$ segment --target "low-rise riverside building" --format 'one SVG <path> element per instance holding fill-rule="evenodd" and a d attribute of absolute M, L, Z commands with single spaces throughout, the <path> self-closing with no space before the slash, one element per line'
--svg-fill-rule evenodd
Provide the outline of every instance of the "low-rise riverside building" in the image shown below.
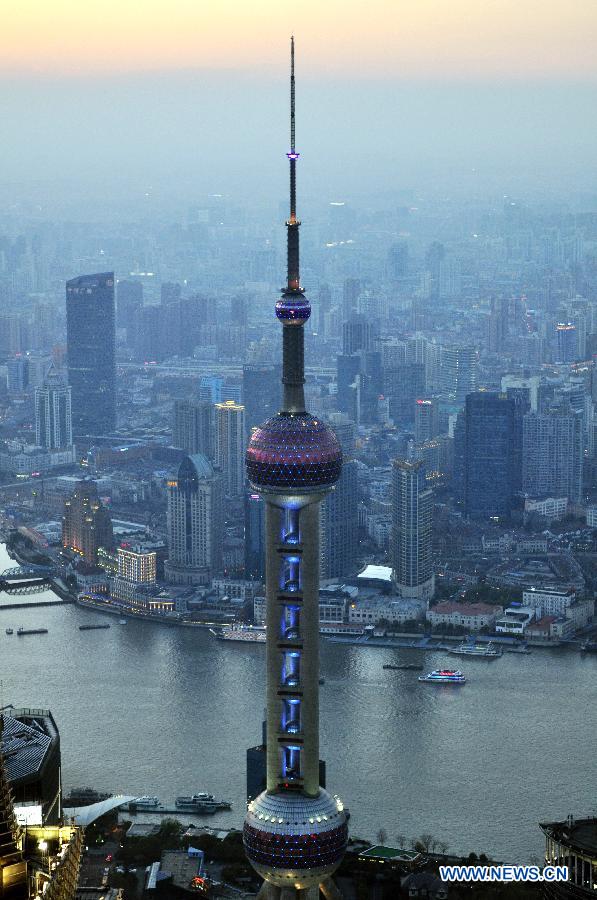
<path fill-rule="evenodd" d="M 483 629 L 493 628 L 497 618 L 503 613 L 503 607 L 484 603 L 460 603 L 449 601 L 443 601 L 429 608 L 426 614 L 427 621 L 434 627 L 445 625 L 464 627 L 470 631 L 479 631 Z"/>

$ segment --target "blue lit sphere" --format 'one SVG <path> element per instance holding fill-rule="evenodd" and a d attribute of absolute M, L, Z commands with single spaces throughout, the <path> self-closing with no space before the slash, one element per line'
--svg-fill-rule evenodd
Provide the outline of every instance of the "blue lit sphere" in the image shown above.
<path fill-rule="evenodd" d="M 280 320 L 286 324 L 294 324 L 301 325 L 310 317 L 311 311 L 310 303 L 300 291 L 286 291 L 277 302 L 275 307 L 276 315 Z"/>
<path fill-rule="evenodd" d="M 256 491 L 274 493 L 279 490 L 289 493 L 305 494 L 328 490 L 337 482 L 341 472 L 342 452 L 335 433 L 322 421 L 307 413 L 299 414 L 279 413 L 254 430 L 246 454 L 246 468 L 249 481 Z"/>
<path fill-rule="evenodd" d="M 319 796 L 312 798 L 299 793 L 263 793 L 250 803 L 243 828 L 243 839 L 246 856 L 256 871 L 267 881 L 281 887 L 307 888 L 315 886 L 337 869 L 346 850 L 348 835 L 346 814 L 342 802 L 321 788 Z"/>

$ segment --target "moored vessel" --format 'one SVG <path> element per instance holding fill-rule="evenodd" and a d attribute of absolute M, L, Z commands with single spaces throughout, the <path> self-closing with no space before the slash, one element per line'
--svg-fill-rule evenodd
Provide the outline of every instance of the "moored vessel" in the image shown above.
<path fill-rule="evenodd" d="M 462 672 L 458 670 L 440 669 L 442 670 L 435 670 L 425 675 L 419 676 L 418 681 L 428 683 L 451 684 L 458 684 L 458 685 L 466 683 L 466 679 Z"/>
<path fill-rule="evenodd" d="M 218 640 L 229 641 L 235 641 L 259 643 L 265 643 L 266 639 L 266 627 L 241 625 L 235 625 L 223 628 L 218 631 L 210 629 Z"/>
<path fill-rule="evenodd" d="M 588 653 L 597 653 L 597 641 L 587 641 L 581 645 L 581 651 Z"/>
<path fill-rule="evenodd" d="M 501 648 L 495 646 L 491 641 L 486 644 L 479 644 L 475 642 L 466 641 L 455 648 L 450 648 L 448 652 L 453 655 L 469 656 L 474 657 L 492 659 L 499 658 L 502 654 Z"/>
<path fill-rule="evenodd" d="M 94 624 L 80 625 L 78 630 L 87 630 L 108 629 L 111 627 L 109 623 L 103 624 Z"/>
<path fill-rule="evenodd" d="M 44 634 L 48 633 L 48 629 L 44 628 L 36 629 L 26 629 L 22 626 L 17 629 L 17 635 L 25 635 Z"/>
<path fill-rule="evenodd" d="M 219 810 L 231 809 L 231 803 L 221 800 L 216 800 L 213 794 L 205 792 L 201 792 L 188 796 L 180 796 L 175 799 L 175 808 L 191 812 L 210 814 L 214 813 Z"/>
<path fill-rule="evenodd" d="M 159 798 L 154 796 L 148 796 L 144 795 L 136 798 L 128 805 L 136 808 L 153 809 L 158 808 L 160 805 Z"/>

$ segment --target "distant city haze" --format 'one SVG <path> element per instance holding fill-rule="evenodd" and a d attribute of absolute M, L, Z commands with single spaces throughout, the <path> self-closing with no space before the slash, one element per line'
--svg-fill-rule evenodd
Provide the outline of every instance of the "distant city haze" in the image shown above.
<path fill-rule="evenodd" d="M 589 0 L 514 3 L 510 0 L 494 2 L 373 0 L 370 4 L 304 1 L 290 13 L 287 6 L 263 0 L 253 3 L 149 2 L 73 4 L 64 0 L 49 4 L 37 0 L 4 11 L 0 47 L 0 86 L 4 135 L 0 184 L 7 201 L 28 196 L 44 205 L 59 197 L 62 205 L 116 194 L 123 202 L 155 199 L 157 191 L 171 200 L 210 191 L 277 198 L 285 195 L 285 173 L 279 159 L 287 148 L 281 123 L 287 118 L 285 70 L 289 31 L 297 33 L 301 93 L 298 107 L 302 197 L 316 195 L 333 200 L 398 189 L 565 193 L 571 190 L 594 191 L 595 103 L 597 99 L 597 60 L 593 51 L 597 29 L 597 5 Z"/>

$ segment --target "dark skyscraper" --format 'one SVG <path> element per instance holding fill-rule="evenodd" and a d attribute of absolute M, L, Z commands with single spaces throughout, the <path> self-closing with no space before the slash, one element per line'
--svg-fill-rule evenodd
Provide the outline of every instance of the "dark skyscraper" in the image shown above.
<path fill-rule="evenodd" d="M 263 580 L 265 576 L 265 502 L 259 494 L 250 491 L 245 494 L 245 505 L 244 509 L 245 515 L 244 529 L 245 547 L 245 560 L 244 564 L 245 578 Z"/>
<path fill-rule="evenodd" d="M 262 422 L 274 415 L 280 408 L 281 401 L 280 366 L 247 364 L 243 366 L 242 387 L 242 401 L 245 408 L 245 426 L 247 438 L 250 434 L 252 429 Z"/>
<path fill-rule="evenodd" d="M 358 462 L 344 459 L 342 473 L 334 491 L 327 496 L 321 507 L 321 579 L 337 578 L 357 574 L 358 534 Z"/>
<path fill-rule="evenodd" d="M 114 431 L 116 424 L 115 381 L 115 324 L 114 279 L 113 272 L 81 276 L 66 282 L 67 339 L 68 378 L 72 394 L 72 426 L 75 435 L 102 435 Z"/>
<path fill-rule="evenodd" d="M 521 439 L 521 431 L 516 418 L 520 410 L 514 399 L 495 392 L 475 392 L 466 397 L 464 429 L 464 487 L 465 515 L 473 519 L 506 518 L 510 516 L 513 504 L 515 491 L 520 477 L 515 467 L 520 464 L 520 449 L 517 445 Z"/>
<path fill-rule="evenodd" d="M 215 428 L 214 405 L 206 401 L 188 400 L 176 400 L 174 404 L 174 413 L 172 435 L 173 446 L 184 450 L 190 456 L 202 452 L 209 460 L 214 458 Z"/>

